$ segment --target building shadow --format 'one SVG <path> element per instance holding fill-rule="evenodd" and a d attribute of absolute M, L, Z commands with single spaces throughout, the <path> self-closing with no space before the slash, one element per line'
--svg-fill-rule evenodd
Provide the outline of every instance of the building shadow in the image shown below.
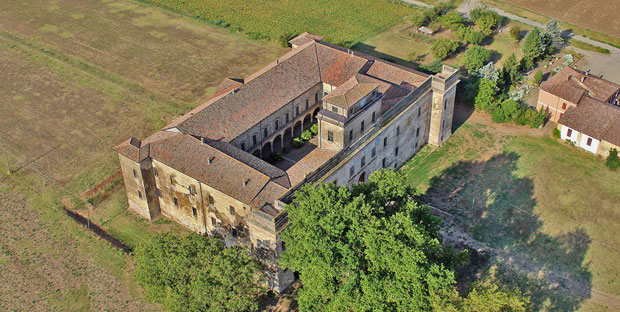
<path fill-rule="evenodd" d="M 394 63 L 411 68 L 417 70 L 419 64 L 414 61 L 410 61 L 391 55 L 378 51 L 377 51 L 375 46 L 374 46 L 359 42 L 351 47 L 351 49 L 367 54 L 386 61 Z"/>
<path fill-rule="evenodd" d="M 591 242 L 587 234 L 583 229 L 561 228 L 542 219 L 534 210 L 537 204 L 534 194 L 534 184 L 530 178 L 516 175 L 519 154 L 509 152 L 502 152 L 485 161 L 461 161 L 444 170 L 430 181 L 430 186 L 425 195 L 425 199 L 437 207 L 454 215 L 451 224 L 452 232 L 456 229 L 466 233 L 475 241 L 482 242 L 491 249 L 481 253 L 473 248 L 470 252 L 470 262 L 458 271 L 459 285 L 465 285 L 482 277 L 493 275 L 492 281 L 512 287 L 518 287 L 523 292 L 531 297 L 532 310 L 565 311 L 573 311 L 579 309 L 583 301 L 591 297 L 592 276 L 585 258 Z M 500 269 L 489 270 L 495 259 L 511 259 L 511 264 L 520 269 L 510 269 L 508 265 L 500 265 Z M 463 237 L 455 242 L 457 248 L 473 244 Z M 562 234 L 549 235 L 549 231 Z M 527 277 L 528 273 L 538 277 Z"/>

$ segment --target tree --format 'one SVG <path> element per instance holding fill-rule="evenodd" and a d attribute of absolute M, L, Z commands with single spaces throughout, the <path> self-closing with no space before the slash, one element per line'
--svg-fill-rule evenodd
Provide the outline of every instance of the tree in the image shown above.
<path fill-rule="evenodd" d="M 488 62 L 487 64 L 478 70 L 478 73 L 481 78 L 484 78 L 496 83 L 498 82 L 499 76 L 499 72 L 494 66 L 492 62 Z"/>
<path fill-rule="evenodd" d="M 493 31 L 493 27 L 497 26 L 501 24 L 503 18 L 497 13 L 487 9 L 479 8 L 471 11 L 470 16 L 476 25 L 480 28 L 480 32 L 486 36 L 490 35 Z"/>
<path fill-rule="evenodd" d="M 456 290 L 453 268 L 464 260 L 465 253 L 456 254 L 441 245 L 440 220 L 433 216 L 427 206 L 418 204 L 415 199 L 417 193 L 407 182 L 405 175 L 401 172 L 388 170 L 375 172 L 367 182 L 349 188 L 333 184 L 305 185 L 297 192 L 293 203 L 286 206 L 291 225 L 281 234 L 287 248 L 279 261 L 283 266 L 299 272 L 303 286 L 298 293 L 300 311 L 458 311 L 468 305 L 477 304 L 482 301 L 497 302 L 496 306 L 506 306 L 502 291 L 480 287 L 470 299 L 460 297 Z"/>
<path fill-rule="evenodd" d="M 511 37 L 517 41 L 519 41 L 521 38 L 521 29 L 519 26 L 515 26 L 510 29 L 510 33 Z"/>
<path fill-rule="evenodd" d="M 614 148 L 612 149 L 611 149 L 606 161 L 606 166 L 612 170 L 615 171 L 619 166 L 620 168 L 620 159 L 618 155 L 618 150 Z"/>
<path fill-rule="evenodd" d="M 496 97 L 497 93 L 497 88 L 495 82 L 487 79 L 480 79 L 479 87 L 478 89 L 478 93 L 475 98 L 474 102 L 474 106 L 479 109 L 483 110 L 488 111 L 495 106 Z"/>
<path fill-rule="evenodd" d="M 263 276 L 261 265 L 251 258 L 243 248 L 237 247 L 225 248 L 223 241 L 213 237 L 191 234 L 182 238 L 167 234 L 163 234 L 150 239 L 138 245 L 135 251 L 136 270 L 135 277 L 145 288 L 149 297 L 163 303 L 166 309 L 173 311 L 254 311 L 258 309 L 258 299 L 265 292 L 259 283 Z"/>
<path fill-rule="evenodd" d="M 463 60 L 463 64 L 468 70 L 473 71 L 477 70 L 483 66 L 489 61 L 491 56 L 491 52 L 482 47 L 478 46 L 472 46 L 466 51 L 465 56 Z"/>
<path fill-rule="evenodd" d="M 543 79 L 543 75 L 542 70 L 538 70 L 535 74 L 534 77 L 534 81 L 535 79 L 536 84 L 540 85 L 540 83 L 541 83 Z"/>
<path fill-rule="evenodd" d="M 503 64 L 503 68 L 504 78 L 509 81 L 505 81 L 507 85 L 511 85 L 515 83 L 519 78 L 519 64 L 517 61 L 515 54 L 513 52 L 507 59 Z"/>
<path fill-rule="evenodd" d="M 465 21 L 465 20 L 456 10 L 452 10 L 438 18 L 438 22 L 439 20 L 445 27 L 450 29 L 455 30 L 462 26 Z"/>
<path fill-rule="evenodd" d="M 529 32 L 525 37 L 522 49 L 523 54 L 523 58 L 525 62 L 525 67 L 529 68 L 535 65 L 536 61 L 543 55 L 543 51 L 542 46 L 544 46 L 542 35 L 537 27 L 535 29 Z"/>
<path fill-rule="evenodd" d="M 466 312 L 496 312 L 513 311 L 511 312 L 525 311 L 530 300 L 522 297 L 517 290 L 505 290 L 501 289 L 496 285 L 483 285 L 477 284 L 463 301 L 460 307 L 459 311 Z"/>
<path fill-rule="evenodd" d="M 556 19 L 551 19 L 545 26 L 545 35 L 550 39 L 552 47 L 558 49 L 565 45 L 565 40 L 562 36 L 562 29 L 560 28 Z"/>
<path fill-rule="evenodd" d="M 459 44 L 455 41 L 445 38 L 439 38 L 441 39 L 434 40 L 431 49 L 432 54 L 438 59 L 443 59 L 452 53 L 458 48 Z"/>

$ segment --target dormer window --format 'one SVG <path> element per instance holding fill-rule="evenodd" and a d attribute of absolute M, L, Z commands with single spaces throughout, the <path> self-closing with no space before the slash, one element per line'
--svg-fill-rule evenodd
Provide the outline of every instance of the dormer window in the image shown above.
<path fill-rule="evenodd" d="M 138 178 L 137 172 L 134 168 L 133 170 L 133 174 L 135 178 Z"/>
<path fill-rule="evenodd" d="M 195 189 L 194 185 L 190 185 L 189 188 L 189 193 L 192 195 L 196 194 L 195 193 Z"/>
<path fill-rule="evenodd" d="M 332 111 L 336 113 L 339 113 L 339 111 L 338 107 L 334 106 L 332 106 Z"/>

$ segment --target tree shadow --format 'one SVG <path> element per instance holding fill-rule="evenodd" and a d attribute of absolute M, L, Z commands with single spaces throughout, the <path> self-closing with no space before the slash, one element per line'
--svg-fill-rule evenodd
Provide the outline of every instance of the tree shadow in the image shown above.
<path fill-rule="evenodd" d="M 486 276 L 496 282 L 518 288 L 530 297 L 533 310 L 545 309 L 551 311 L 569 311 L 577 310 L 585 300 L 591 297 L 592 274 L 589 270 L 589 263 L 583 263 L 591 241 L 583 229 L 572 229 L 562 228 L 541 219 L 534 211 L 537 204 L 534 194 L 534 184 L 530 178 L 516 175 L 518 161 L 520 156 L 512 152 L 502 152 L 485 161 L 461 161 L 444 170 L 440 175 L 431 179 L 425 198 L 435 206 L 454 214 L 451 225 L 453 231 L 457 228 L 466 233 L 476 241 L 481 242 L 490 247 L 489 254 L 480 254 L 477 249 L 470 252 L 470 264 L 457 271 L 459 284 L 465 285 L 475 280 Z M 475 244 L 461 236 L 456 242 L 456 247 L 468 245 Z M 492 262 L 498 263 L 500 259 L 509 263 L 496 265 L 491 273 L 490 269 Z M 554 235 L 546 234 L 550 231 L 561 234 Z"/>

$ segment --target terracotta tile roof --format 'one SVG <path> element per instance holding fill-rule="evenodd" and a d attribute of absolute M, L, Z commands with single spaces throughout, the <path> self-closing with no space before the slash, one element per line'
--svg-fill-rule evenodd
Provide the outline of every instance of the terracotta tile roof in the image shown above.
<path fill-rule="evenodd" d="M 611 105 L 586 96 L 584 96 L 577 106 L 570 107 L 557 122 L 561 124 L 597 139 L 604 139 L 604 135 L 608 135 L 608 138 L 614 139 L 617 135 L 608 133 L 620 117 L 620 108 Z"/>
<path fill-rule="evenodd" d="M 294 186 L 302 182 L 306 175 L 314 171 L 334 156 L 338 152 L 329 150 L 316 148 L 309 153 L 287 170 L 286 172 L 290 178 L 292 186 Z"/>
<path fill-rule="evenodd" d="M 395 64 L 389 63 L 382 61 L 375 61 L 366 72 L 365 74 L 385 81 L 401 87 L 411 92 L 414 89 L 428 79 L 429 75 L 418 72 L 412 69 Z"/>
<path fill-rule="evenodd" d="M 230 91 L 243 85 L 243 79 L 239 79 L 225 78 L 224 80 L 219 86 L 211 98 L 213 98 L 226 93 L 230 92 Z"/>
<path fill-rule="evenodd" d="M 555 75 L 550 78 L 541 85 L 541 89 L 568 101 L 577 104 L 585 94 L 593 98 L 605 102 L 620 89 L 620 85 L 592 75 L 587 75 L 585 72 L 566 66 Z"/>
<path fill-rule="evenodd" d="M 151 157 L 232 197 L 248 205 L 258 196 L 266 201 L 272 201 L 277 199 L 260 193 L 265 189 L 271 194 L 275 194 L 274 190 L 280 190 L 283 194 L 287 189 L 274 181 L 268 174 L 279 171 L 284 175 L 287 175 L 277 168 L 262 172 L 238 159 L 227 154 L 209 144 L 202 144 L 201 141 L 188 135 L 181 134 L 151 143 Z M 252 162 L 264 162 L 257 159 Z M 266 163 L 265 167 L 272 166 Z"/>
<path fill-rule="evenodd" d="M 347 109 L 351 107 L 374 90 L 378 89 L 379 84 L 370 82 L 366 83 L 364 82 L 360 83 L 357 78 L 354 76 L 338 87 L 323 98 L 323 100 L 334 105 Z"/>
<path fill-rule="evenodd" d="M 322 40 L 324 37 L 308 33 L 309 32 L 305 32 L 288 41 L 291 45 L 300 46 L 314 40 Z"/>
<path fill-rule="evenodd" d="M 397 103 L 408 94 L 410 93 L 409 89 L 410 85 L 406 84 L 402 86 L 393 84 L 379 79 L 377 78 L 362 74 L 357 74 L 356 77 L 360 82 L 371 82 L 379 84 L 379 90 L 383 95 L 382 100 L 381 111 L 382 113 L 386 111 L 390 108 Z"/>
<path fill-rule="evenodd" d="M 605 132 L 603 136 L 603 140 L 604 140 L 618 146 L 620 146 L 620 117 L 616 119 L 616 120 L 610 128 Z"/>
<path fill-rule="evenodd" d="M 187 117 L 175 125 L 184 133 L 216 140 L 230 141 L 246 131 L 301 94 L 320 82 L 318 64 L 316 60 L 316 49 L 312 46 L 302 49 L 295 49 L 295 54 L 280 62 L 255 78 L 248 80 L 234 92 L 229 92 L 207 105 L 199 111 L 195 111 L 191 117 Z"/>

